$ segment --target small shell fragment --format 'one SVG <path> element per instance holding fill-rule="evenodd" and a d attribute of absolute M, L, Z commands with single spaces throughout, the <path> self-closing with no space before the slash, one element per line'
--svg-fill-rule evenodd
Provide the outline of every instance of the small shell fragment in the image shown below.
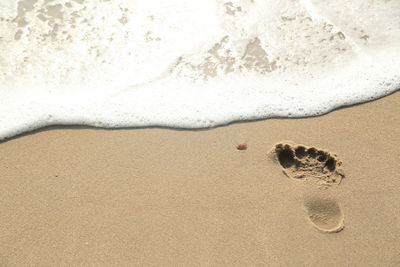
<path fill-rule="evenodd" d="M 247 145 L 244 141 L 243 143 L 237 145 L 236 148 L 239 150 L 247 150 Z"/>

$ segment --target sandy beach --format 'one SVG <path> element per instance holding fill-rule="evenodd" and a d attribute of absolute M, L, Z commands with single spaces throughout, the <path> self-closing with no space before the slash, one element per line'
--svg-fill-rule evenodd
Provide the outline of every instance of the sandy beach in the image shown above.
<path fill-rule="evenodd" d="M 241 123 L 201 131 L 164 129 L 158 128 L 111 130 L 76 127 L 52 127 L 0 143 L 0 266 L 140 266 L 144 265 L 167 266 L 241 266 L 245 265 L 296 266 L 400 266 L 400 260 L 400 116 L 400 92 L 379 100 L 335 111 L 320 117 L 297 119 L 278 119 Z M 290 144 L 290 148 L 302 159 L 300 167 L 295 165 L 293 156 L 281 157 L 276 152 L 276 144 Z M 311 148 L 327 153 L 321 161 L 308 152 Z M 336 158 L 334 168 L 326 163 L 330 156 Z M 238 150 L 236 146 L 245 142 L 248 150 Z M 305 148 L 305 155 L 298 149 Z M 333 174 L 340 167 L 340 172 Z"/>

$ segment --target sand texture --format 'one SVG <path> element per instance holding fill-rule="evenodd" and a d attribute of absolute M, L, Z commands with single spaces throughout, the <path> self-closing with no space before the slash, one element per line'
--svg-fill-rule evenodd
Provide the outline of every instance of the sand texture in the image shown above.
<path fill-rule="evenodd" d="M 208 130 L 194 131 L 151 128 L 115 130 L 87 129 L 81 127 L 44 129 L 0 143 L 0 266 L 138 266 L 145 265 L 168 266 L 232 266 L 255 265 L 286 266 L 400 266 L 400 92 L 376 101 L 342 109 L 320 117 L 300 119 L 276 119 L 254 122 L 240 123 Z"/>

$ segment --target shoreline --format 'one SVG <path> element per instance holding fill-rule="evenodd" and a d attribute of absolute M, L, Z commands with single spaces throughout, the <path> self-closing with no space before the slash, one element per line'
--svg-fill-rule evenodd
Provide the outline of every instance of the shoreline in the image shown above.
<path fill-rule="evenodd" d="M 277 117 L 265 118 L 249 120 L 243 120 L 233 121 L 225 124 L 217 125 L 212 127 L 198 128 L 184 128 L 164 126 L 155 125 L 153 126 L 129 127 L 116 127 L 118 128 L 110 127 L 111 128 L 93 126 L 87 125 L 73 124 L 67 125 L 59 124 L 49 125 L 41 127 L 25 132 L 23 132 L 14 136 L 2 139 L 0 139 L 0 144 L 16 139 L 35 134 L 45 131 L 60 130 L 64 129 L 85 130 L 101 130 L 108 131 L 131 130 L 158 129 L 163 130 L 190 131 L 207 131 L 217 129 L 223 127 L 228 127 L 232 125 L 240 124 L 255 123 L 270 120 L 299 120 L 317 118 L 328 115 L 330 113 L 339 111 L 343 109 L 347 109 L 355 107 L 373 102 L 378 101 L 384 98 L 389 97 L 395 94 L 400 94 L 400 88 L 386 95 L 379 97 L 375 99 L 368 100 L 364 102 L 345 105 L 335 108 L 325 113 L 317 115 L 302 117 Z"/>

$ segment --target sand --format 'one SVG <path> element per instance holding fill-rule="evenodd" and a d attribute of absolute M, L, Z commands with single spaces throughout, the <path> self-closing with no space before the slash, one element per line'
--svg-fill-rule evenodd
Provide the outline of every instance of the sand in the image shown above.
<path fill-rule="evenodd" d="M 89 129 L 83 127 L 49 128 L 9 140 L 0 144 L 0 266 L 113 266 L 144 265 L 205 266 L 260 265 L 285 266 L 400 266 L 400 260 L 400 92 L 376 101 L 338 110 L 320 117 L 299 119 L 275 119 L 234 124 L 209 130 L 194 131 L 152 128 L 115 130 Z M 294 151 L 301 144 L 306 150 L 312 147 L 325 152 L 328 158 L 320 161 L 306 153 L 299 161 L 299 170 L 276 154 L 276 144 L 289 144 Z M 339 170 L 334 175 L 326 161 L 333 156 Z M 247 150 L 239 150 L 235 147 L 245 141 Z"/>

